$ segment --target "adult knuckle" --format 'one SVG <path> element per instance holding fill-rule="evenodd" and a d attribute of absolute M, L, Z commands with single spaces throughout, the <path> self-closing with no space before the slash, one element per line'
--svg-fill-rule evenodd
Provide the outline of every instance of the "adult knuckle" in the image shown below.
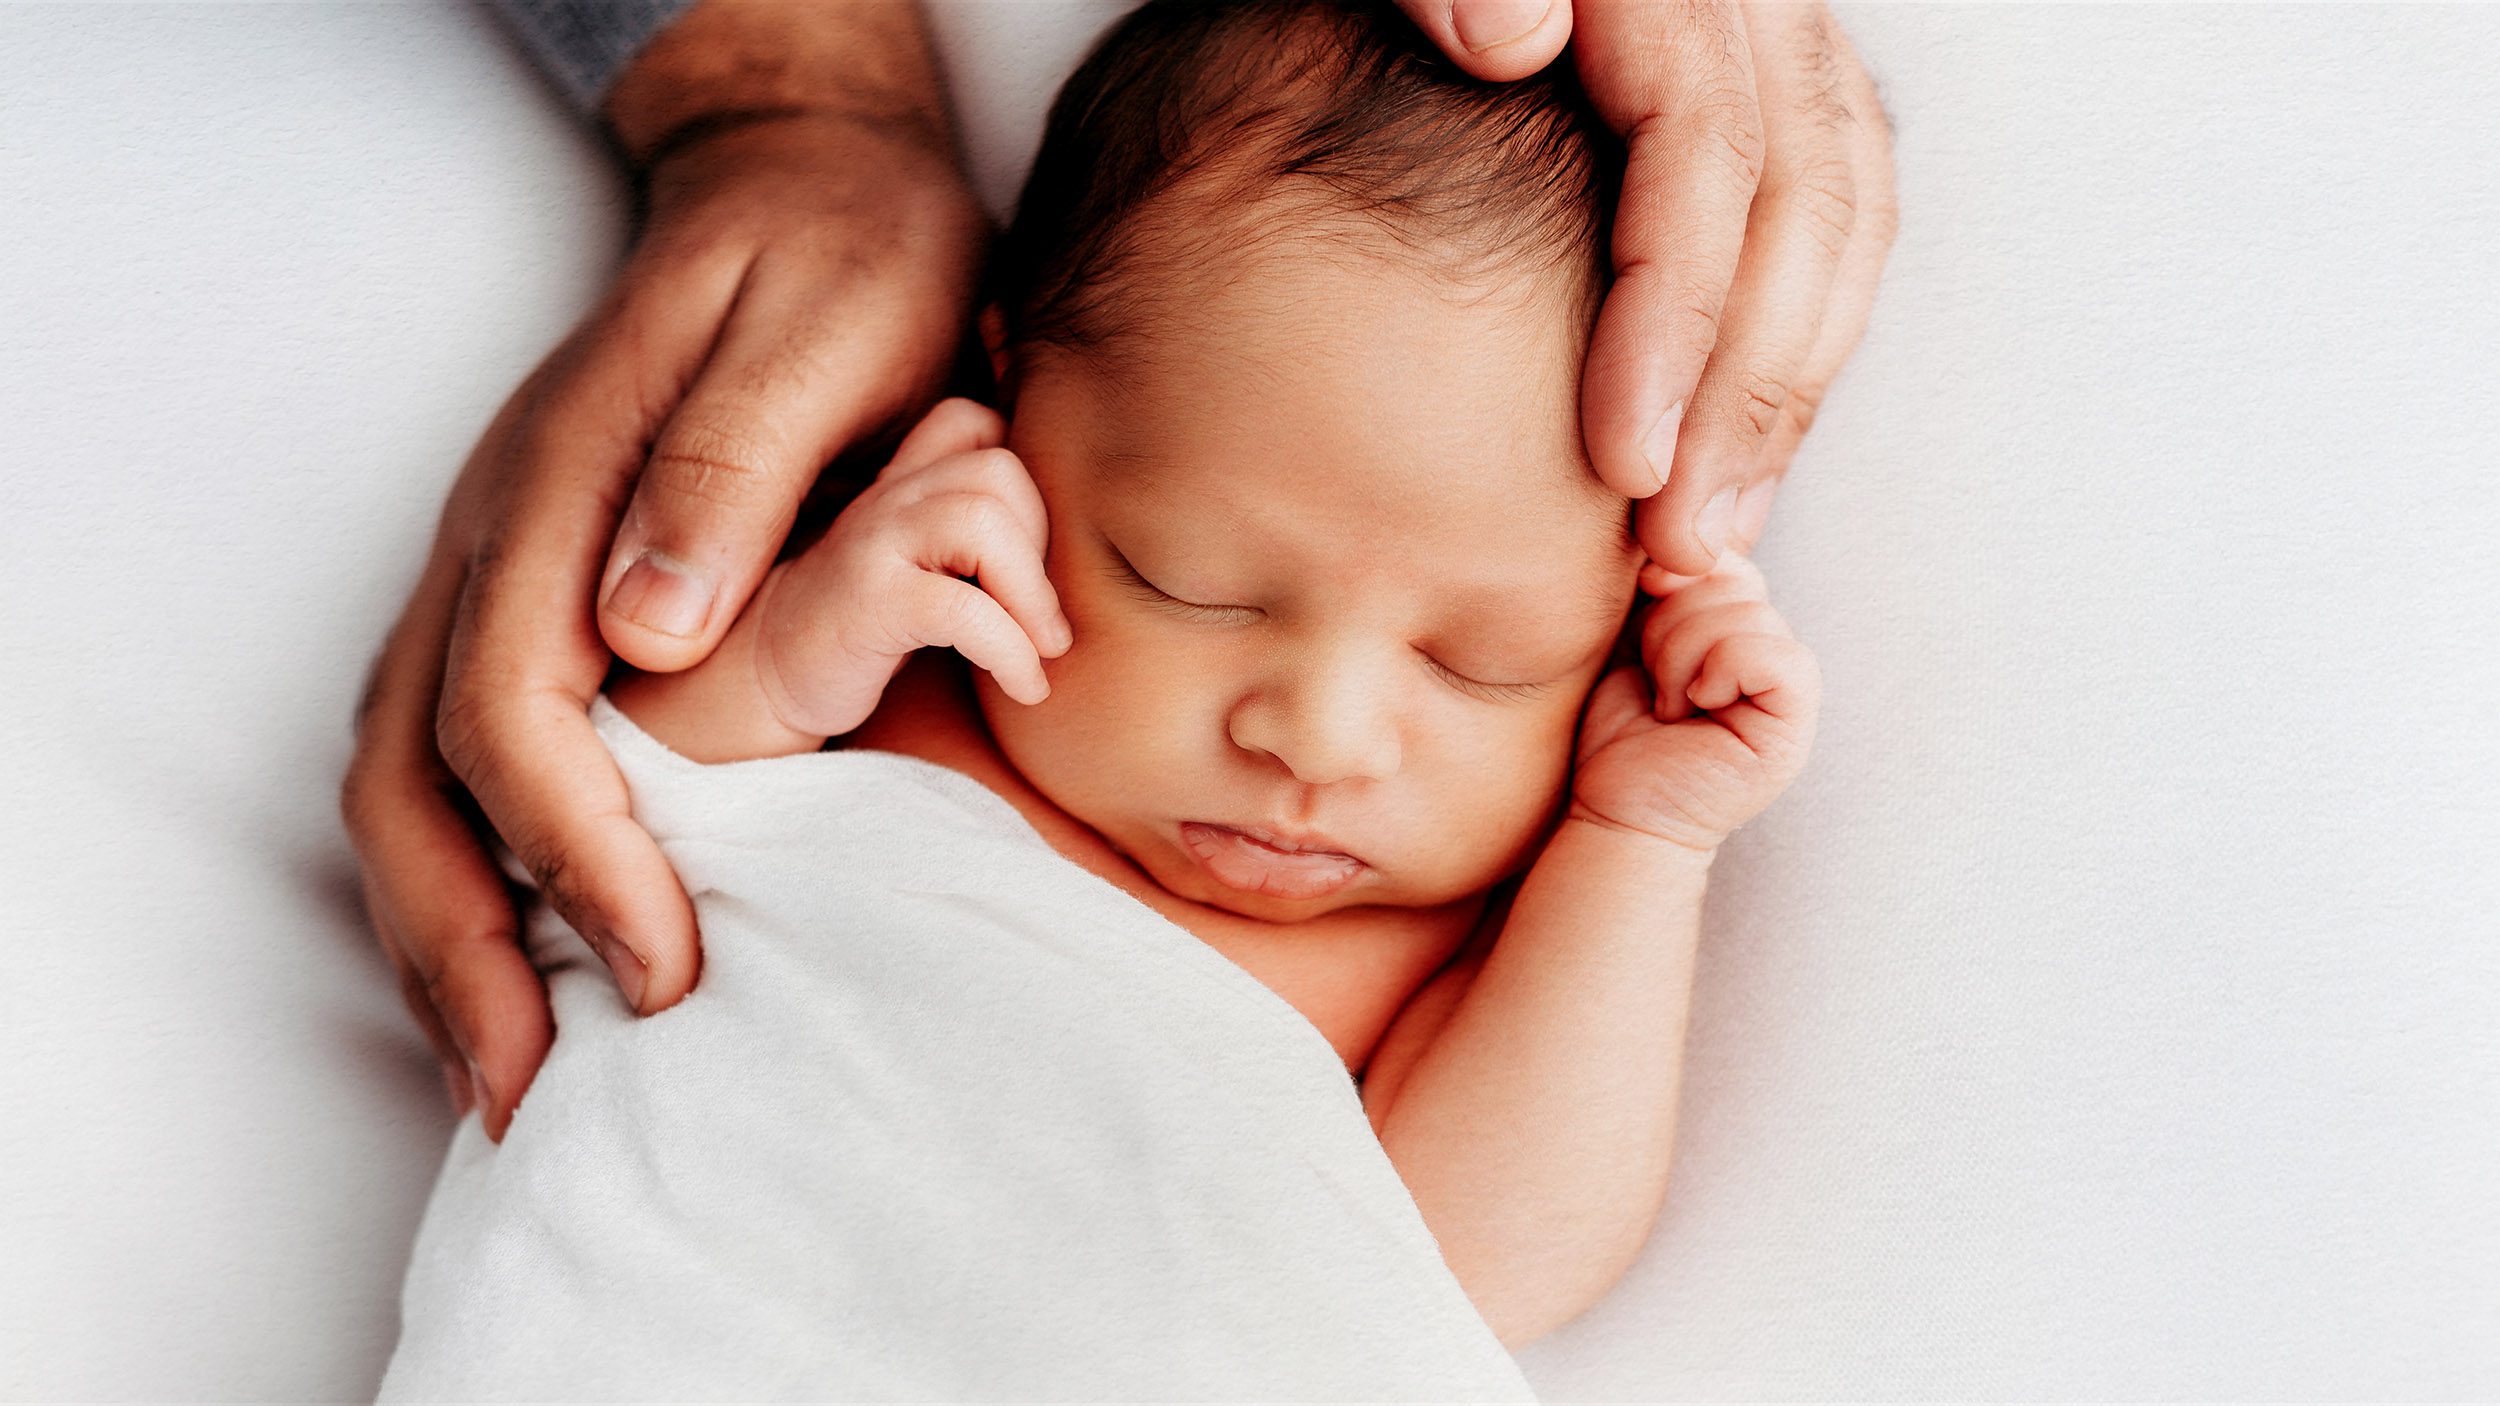
<path fill-rule="evenodd" d="M 498 711 L 491 696 L 473 686 L 462 684 L 447 689 L 438 707 L 434 732 L 435 748 L 454 775 L 468 782 L 491 769 L 500 754 L 501 731 Z"/>
<path fill-rule="evenodd" d="M 1722 302 L 1697 285 L 1686 284 L 1670 295 L 1671 321 L 1683 329 L 1683 334 L 1694 346 L 1705 349 L 1716 345 L 1723 308 Z"/>
<path fill-rule="evenodd" d="M 1768 436 L 1777 425 L 1790 389 L 1787 378 L 1757 367 L 1740 372 L 1735 380 L 1732 413 L 1733 425 L 1741 435 L 1750 440 L 1759 440 Z"/>
<path fill-rule="evenodd" d="M 1686 149 L 1715 164 L 1732 186 L 1749 193 L 1760 185 L 1767 154 L 1767 140 L 1759 109 L 1750 93 L 1730 87 L 1721 87 L 1695 101 L 1684 136 Z"/>
<path fill-rule="evenodd" d="M 1844 248 L 1856 223 L 1858 199 L 1854 175 L 1846 162 L 1835 157 L 1810 164 L 1788 181 L 1780 192 L 1783 207 L 1793 212 L 1815 239 L 1835 258 Z"/>
<path fill-rule="evenodd" d="M 1799 32 L 1799 62 L 1804 88 L 1799 114 L 1824 131 L 1836 133 L 1857 124 L 1859 119 L 1845 93 L 1848 67 L 1843 60 L 1846 45 L 1828 11 L 1819 8 L 1807 16 Z"/>
<path fill-rule="evenodd" d="M 507 841 L 515 857 L 534 879 L 541 898 L 581 936 L 603 940 L 609 930 L 596 891 L 573 856 L 560 844 L 546 837 L 523 835 Z M 513 933 L 508 927 L 476 933 L 478 940 L 512 941 Z"/>
<path fill-rule="evenodd" d="M 672 424 L 654 444 L 643 474 L 643 488 L 677 499 L 732 509 L 746 506 L 769 494 L 774 475 L 769 447 L 753 435 L 714 423 Z"/>

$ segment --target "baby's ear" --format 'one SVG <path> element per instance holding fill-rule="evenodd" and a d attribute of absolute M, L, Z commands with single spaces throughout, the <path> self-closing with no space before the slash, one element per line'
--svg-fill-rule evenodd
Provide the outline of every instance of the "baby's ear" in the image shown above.
<path fill-rule="evenodd" d="M 1012 359 L 1009 352 L 1003 309 L 994 301 L 983 307 L 976 319 L 995 382 L 1000 388 L 1003 401 L 1008 391 Z"/>

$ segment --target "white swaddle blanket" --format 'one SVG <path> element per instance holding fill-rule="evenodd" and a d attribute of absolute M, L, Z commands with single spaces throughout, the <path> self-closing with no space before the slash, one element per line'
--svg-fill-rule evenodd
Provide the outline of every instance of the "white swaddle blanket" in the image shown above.
<path fill-rule="evenodd" d="M 1369 1127 L 1354 1086 L 1327 1040 L 1283 1000 L 1175 924 L 1051 850 L 1008 803 L 966 776 L 892 753 L 842 752 L 706 767 L 671 754 L 602 699 L 593 714 L 632 786 L 634 805 L 693 895 L 707 950 L 700 986 L 677 1008 L 637 1021 L 582 943 L 542 911 L 530 938 L 549 979 L 560 1037 L 500 1148 L 469 1118 L 458 1129 L 418 1237 L 404 1288 L 402 1336 L 382 1398 L 1534 1399 L 1515 1365 L 1465 1297 Z"/>

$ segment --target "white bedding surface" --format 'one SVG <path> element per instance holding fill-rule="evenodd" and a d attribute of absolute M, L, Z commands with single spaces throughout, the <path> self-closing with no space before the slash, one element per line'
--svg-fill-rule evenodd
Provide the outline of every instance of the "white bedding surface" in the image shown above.
<path fill-rule="evenodd" d="M 1799 463 L 1762 556 L 1782 606 L 1823 658 L 1830 696 L 1816 764 L 1725 856 L 1710 904 L 1675 1185 L 1651 1249 L 1610 1300 L 1520 1358 L 1548 1400 L 1995 1396 L 2500 1396 L 2500 729 L 2497 725 L 2500 267 L 2500 10 L 1944 7 L 1844 9 L 1898 119 L 1904 228 L 1874 327 Z M 0 9 L 0 733 L 11 745 L 0 845 L 0 1397 L 359 1397 L 379 1381 L 410 1235 L 450 1127 L 435 1073 L 362 929 L 333 797 L 362 666 L 411 581 L 442 490 L 492 407 L 595 293 L 622 240 L 622 194 L 602 155 L 473 9 L 366 6 Z M 1018 105 L 1048 77 L 966 102 L 992 181 Z"/>

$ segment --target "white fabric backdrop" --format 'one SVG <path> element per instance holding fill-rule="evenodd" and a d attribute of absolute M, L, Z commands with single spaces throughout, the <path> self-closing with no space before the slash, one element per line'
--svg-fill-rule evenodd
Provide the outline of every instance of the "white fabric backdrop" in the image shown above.
<path fill-rule="evenodd" d="M 1675 1186 L 1651 1250 L 1611 1299 L 1522 1358 L 1549 1398 L 2500 1396 L 2500 693 L 2494 347 L 2500 347 L 2500 10 L 1930 7 L 1843 10 L 1897 115 L 1904 228 L 1873 330 L 1804 452 L 1762 555 L 1782 605 L 1825 661 L 1829 710 L 1815 766 L 1722 862 L 1709 913 Z M 412 579 L 441 492 L 494 405 L 593 295 L 621 246 L 622 194 L 603 156 L 473 9 L 0 7 L 0 723 L 11 755 L 0 842 L 0 1396 L 327 1397 L 369 1394 L 388 1349 L 404 1248 L 448 1130 L 435 1075 L 362 928 L 332 798 L 361 669 Z M 1102 11 L 1079 4 L 951 15 L 957 71 L 1018 70 L 965 99 L 983 183 L 1011 189 L 1037 107 Z"/>

